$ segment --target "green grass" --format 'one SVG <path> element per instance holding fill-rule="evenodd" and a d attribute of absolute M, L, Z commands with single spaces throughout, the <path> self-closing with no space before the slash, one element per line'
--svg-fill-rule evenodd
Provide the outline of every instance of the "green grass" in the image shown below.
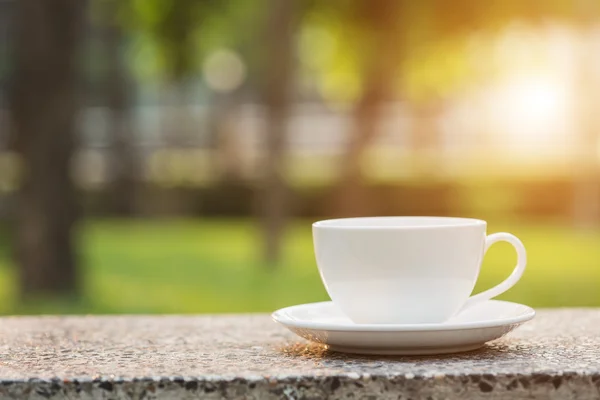
<path fill-rule="evenodd" d="M 260 233 L 251 220 L 188 220 L 93 220 L 83 223 L 78 232 L 84 281 L 84 297 L 77 301 L 40 299 L 24 305 L 17 302 L 14 265 L 11 260 L 7 233 L 0 233 L 0 313 L 182 313 L 265 312 L 288 305 L 327 299 L 313 258 L 310 221 L 294 221 L 286 232 L 283 261 L 276 269 L 270 269 L 260 263 Z M 499 298 L 521 302 L 537 307 L 582 306 L 600 306 L 600 231 L 578 231 L 561 224 L 531 224 L 506 222 L 490 224 L 488 232 L 508 230 L 521 238 L 528 248 L 529 264 L 525 275 L 516 286 Z M 509 244 L 497 244 L 488 252 L 476 290 L 482 290 L 499 282 L 511 272 L 516 257 Z"/>

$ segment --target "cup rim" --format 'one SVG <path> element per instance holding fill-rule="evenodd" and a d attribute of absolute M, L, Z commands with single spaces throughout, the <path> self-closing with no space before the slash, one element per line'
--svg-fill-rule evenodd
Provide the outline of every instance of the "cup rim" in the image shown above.
<path fill-rule="evenodd" d="M 312 224 L 313 228 L 365 230 L 379 229 L 394 230 L 403 230 L 453 228 L 481 226 L 486 226 L 487 222 L 481 219 L 457 217 L 433 216 L 373 216 L 371 217 L 356 217 L 328 219 L 317 221 Z M 379 224 L 375 223 L 376 220 L 387 220 L 388 223 L 392 220 L 404 221 L 404 224 Z M 421 224 L 415 222 L 418 221 L 426 222 Z M 371 221 L 371 224 L 366 223 Z M 413 223 L 410 223 L 412 219 Z"/>

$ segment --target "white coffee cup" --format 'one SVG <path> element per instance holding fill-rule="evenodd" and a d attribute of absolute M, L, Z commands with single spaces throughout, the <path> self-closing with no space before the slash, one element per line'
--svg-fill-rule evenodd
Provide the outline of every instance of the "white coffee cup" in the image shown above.
<path fill-rule="evenodd" d="M 313 224 L 313 236 L 316 259 L 322 280 L 333 302 L 355 323 L 368 324 L 405 324 L 438 323 L 444 322 L 463 308 L 492 298 L 508 290 L 522 277 L 526 264 L 526 251 L 521 241 L 510 233 L 497 233 L 486 236 L 486 221 L 464 218 L 434 217 L 367 217 L 324 220 Z M 484 254 L 491 245 L 500 241 L 510 242 L 516 250 L 518 258 L 517 265 L 511 275 L 504 281 L 491 289 L 470 297 L 478 277 Z"/>

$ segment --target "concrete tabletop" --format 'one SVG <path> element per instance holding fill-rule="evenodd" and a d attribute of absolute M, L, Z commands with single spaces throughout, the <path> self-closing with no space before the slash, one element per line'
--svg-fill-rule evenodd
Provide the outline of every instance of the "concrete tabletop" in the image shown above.
<path fill-rule="evenodd" d="M 257 398 L 311 399 L 328 398 L 419 399 L 488 398 L 500 399 L 541 398 L 545 399 L 600 398 L 600 309 L 563 309 L 559 310 L 539 310 L 536 318 L 507 336 L 477 351 L 457 355 L 416 357 L 356 356 L 334 353 L 321 346 L 306 342 L 276 324 L 266 315 L 174 316 L 7 317 L 0 319 L 0 398 L 112 398 Z"/>

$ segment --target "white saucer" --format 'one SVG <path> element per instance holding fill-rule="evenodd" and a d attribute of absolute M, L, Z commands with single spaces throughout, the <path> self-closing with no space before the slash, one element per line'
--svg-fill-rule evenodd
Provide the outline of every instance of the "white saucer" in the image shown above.
<path fill-rule="evenodd" d="M 390 355 L 421 355 L 444 354 L 474 350 L 481 347 L 487 342 L 501 337 L 535 316 L 535 311 L 527 306 L 506 301 L 490 300 L 469 307 L 446 322 L 438 324 L 393 325 L 381 324 L 355 324 L 350 320 L 331 302 L 312 303 L 284 308 L 272 313 L 273 319 L 301 337 L 311 341 L 328 345 L 331 350 L 348 353 Z"/>

